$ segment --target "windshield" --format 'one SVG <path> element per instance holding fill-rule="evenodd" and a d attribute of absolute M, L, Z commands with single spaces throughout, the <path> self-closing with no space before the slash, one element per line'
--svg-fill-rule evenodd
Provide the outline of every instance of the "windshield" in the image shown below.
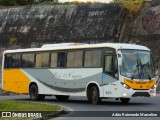
<path fill-rule="evenodd" d="M 151 56 L 150 51 L 134 50 L 120 50 L 122 54 L 122 64 L 120 68 L 121 75 L 132 78 L 133 79 L 150 79 L 154 77 L 154 69 Z"/>

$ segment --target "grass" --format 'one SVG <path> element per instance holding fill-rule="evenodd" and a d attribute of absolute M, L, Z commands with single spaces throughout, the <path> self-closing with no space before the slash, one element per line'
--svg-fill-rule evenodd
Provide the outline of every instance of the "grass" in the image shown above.
<path fill-rule="evenodd" d="M 0 101 L 0 111 L 54 111 L 52 112 L 60 110 L 60 107 L 56 105 L 52 105 L 39 103 L 29 102 L 21 101 L 11 100 L 7 100 L 3 101 L 4 100 Z"/>
<path fill-rule="evenodd" d="M 31 112 L 31 113 L 33 112 L 34 114 L 34 111 L 42 113 L 42 117 L 45 117 L 40 119 L 44 119 L 49 116 L 46 115 L 48 115 L 53 114 L 60 110 L 61 108 L 59 106 L 55 105 L 51 105 L 42 103 L 34 102 L 23 101 L 11 100 L 3 100 L 1 101 L 0 102 L 0 111 L 5 112 L 3 111 L 7 112 L 5 111 L 14 112 L 20 111 L 23 112 Z M 6 118 L 2 120 L 27 120 L 30 118 L 20 118 L 16 117 L 18 118 Z M 54 117 L 53 115 L 49 117 Z"/>

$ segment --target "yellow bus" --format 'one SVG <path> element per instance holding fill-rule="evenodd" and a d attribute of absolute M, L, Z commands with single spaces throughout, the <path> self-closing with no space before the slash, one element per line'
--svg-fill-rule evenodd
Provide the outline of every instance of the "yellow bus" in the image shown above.
<path fill-rule="evenodd" d="M 71 96 L 86 96 L 92 104 L 96 104 L 104 98 L 115 98 L 119 100 L 124 103 L 128 103 L 132 97 L 150 97 L 156 95 L 156 83 L 154 69 L 150 49 L 144 46 L 131 44 L 109 43 L 92 44 L 70 43 L 62 43 L 58 44 L 48 44 L 44 45 L 40 48 L 19 49 L 13 50 L 8 50 L 4 51 L 3 55 L 2 70 L 2 89 L 8 91 L 19 93 L 29 93 L 31 100 L 44 100 L 46 95 L 53 95 L 59 100 L 67 100 Z"/>

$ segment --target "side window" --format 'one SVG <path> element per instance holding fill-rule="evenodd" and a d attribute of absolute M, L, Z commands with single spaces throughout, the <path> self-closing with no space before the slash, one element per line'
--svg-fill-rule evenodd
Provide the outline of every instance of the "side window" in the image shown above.
<path fill-rule="evenodd" d="M 81 67 L 82 65 L 83 52 L 81 51 L 77 51 L 73 52 L 68 52 L 67 57 L 67 67 Z"/>
<path fill-rule="evenodd" d="M 68 52 L 67 55 L 67 67 L 74 67 L 74 61 L 75 53 L 73 52 Z"/>
<path fill-rule="evenodd" d="M 51 60 L 50 67 L 57 67 L 57 53 L 51 53 Z"/>
<path fill-rule="evenodd" d="M 94 50 L 93 53 L 93 64 L 92 62 L 93 66 L 94 67 L 100 67 L 101 65 L 101 61 L 102 51 L 100 50 Z"/>
<path fill-rule="evenodd" d="M 12 55 L 11 60 L 11 67 L 14 68 L 20 68 L 21 64 L 21 56 L 19 55 Z"/>
<path fill-rule="evenodd" d="M 84 64 L 85 67 L 100 67 L 101 65 L 101 61 L 102 51 L 100 50 L 94 50 L 90 51 L 85 51 L 85 55 Z"/>
<path fill-rule="evenodd" d="M 85 55 L 84 64 L 85 67 L 92 67 L 92 51 L 85 51 Z"/>
<path fill-rule="evenodd" d="M 9 55 L 5 55 L 5 57 L 4 68 L 10 68 L 11 66 L 11 56 Z"/>
<path fill-rule="evenodd" d="M 37 54 L 36 55 L 36 67 L 38 68 L 45 67 L 49 67 L 49 53 L 39 53 Z"/>
<path fill-rule="evenodd" d="M 58 58 L 57 63 L 58 61 L 57 67 L 65 67 L 65 52 L 58 52 Z"/>
<path fill-rule="evenodd" d="M 34 67 L 34 54 L 23 54 L 22 57 L 22 67 L 27 68 L 28 68 Z"/>
<path fill-rule="evenodd" d="M 75 52 L 75 58 L 74 63 L 74 67 L 82 67 L 83 53 L 83 51 L 79 51 Z"/>

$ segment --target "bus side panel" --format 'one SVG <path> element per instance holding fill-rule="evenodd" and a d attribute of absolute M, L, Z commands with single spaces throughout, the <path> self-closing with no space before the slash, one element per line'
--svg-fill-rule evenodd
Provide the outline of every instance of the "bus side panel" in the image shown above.
<path fill-rule="evenodd" d="M 28 93 L 28 88 L 30 81 L 30 79 L 19 69 L 10 69 L 6 70 L 3 70 L 3 90 L 14 92 L 19 93 Z"/>

